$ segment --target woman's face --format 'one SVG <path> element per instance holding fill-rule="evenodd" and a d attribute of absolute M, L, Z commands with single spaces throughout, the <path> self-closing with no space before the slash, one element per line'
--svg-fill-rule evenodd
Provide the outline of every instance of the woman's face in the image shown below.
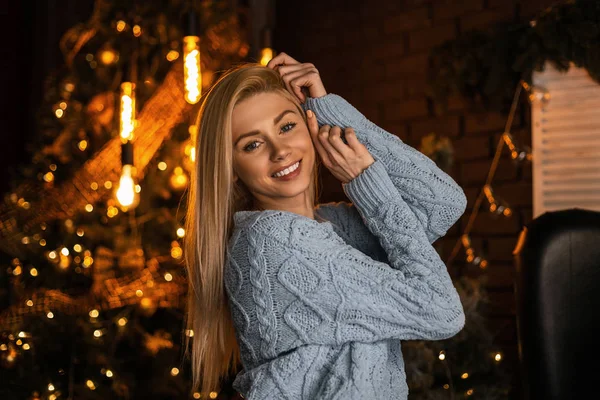
<path fill-rule="evenodd" d="M 305 204 L 306 195 L 312 178 L 315 161 L 315 150 L 306 123 L 294 103 L 277 93 L 262 93 L 253 96 L 237 104 L 233 110 L 232 123 L 234 180 L 240 179 L 250 191 L 258 202 L 264 206 L 277 205 L 281 207 Z"/>

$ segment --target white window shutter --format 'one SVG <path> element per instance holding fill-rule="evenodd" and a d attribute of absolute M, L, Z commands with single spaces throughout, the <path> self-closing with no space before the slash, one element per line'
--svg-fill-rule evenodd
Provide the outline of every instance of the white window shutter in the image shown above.
<path fill-rule="evenodd" d="M 532 103 L 533 204 L 533 218 L 547 212 L 575 208 L 579 208 L 600 211 L 600 85 L 589 77 L 585 69 L 577 68 L 572 65 L 568 72 L 560 72 L 547 63 L 545 71 L 533 73 L 533 85 L 549 91 L 550 99 L 546 102 L 538 100 Z"/>

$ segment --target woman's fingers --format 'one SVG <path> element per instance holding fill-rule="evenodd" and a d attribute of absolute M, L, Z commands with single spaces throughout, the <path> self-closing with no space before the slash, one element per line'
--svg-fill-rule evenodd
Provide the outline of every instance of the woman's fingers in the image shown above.
<path fill-rule="evenodd" d="M 315 147 L 324 164 L 328 168 L 332 165 L 332 161 L 320 141 L 318 137 L 319 133 L 320 132 L 315 114 L 309 110 L 307 111 L 308 123 L 309 131 Z"/>
<path fill-rule="evenodd" d="M 299 64 L 299 62 L 283 52 L 281 52 L 268 62 L 267 67 L 270 68 L 274 69 L 279 66 L 282 65 Z"/>
<path fill-rule="evenodd" d="M 328 125 L 325 125 L 320 128 L 318 136 L 320 142 L 323 147 L 327 153 L 330 159 L 333 163 L 335 165 L 339 164 L 342 161 L 343 157 L 335 148 L 330 141 L 330 137 L 332 128 Z"/>
<path fill-rule="evenodd" d="M 359 141 L 353 128 L 348 127 L 344 131 L 344 137 L 349 147 L 353 150 L 358 153 L 364 146 Z"/>
<path fill-rule="evenodd" d="M 341 137 L 342 135 L 342 130 L 339 126 L 335 126 L 330 130 L 328 139 L 333 148 L 341 155 L 343 159 L 350 159 L 353 155 L 353 150 L 347 145 L 343 141 Z"/>
<path fill-rule="evenodd" d="M 292 72 L 286 73 L 284 76 L 282 71 L 279 72 L 282 73 L 282 78 L 286 87 L 288 91 L 295 95 L 301 102 L 305 102 L 305 96 L 302 91 L 302 87 L 311 85 L 300 84 L 300 82 L 308 82 L 305 69 L 299 69 Z"/>
<path fill-rule="evenodd" d="M 301 64 L 289 66 L 281 67 L 279 71 L 288 91 L 296 95 L 301 102 L 305 102 L 307 93 L 311 97 L 315 98 L 324 96 L 326 93 L 317 69 L 311 64 Z"/>

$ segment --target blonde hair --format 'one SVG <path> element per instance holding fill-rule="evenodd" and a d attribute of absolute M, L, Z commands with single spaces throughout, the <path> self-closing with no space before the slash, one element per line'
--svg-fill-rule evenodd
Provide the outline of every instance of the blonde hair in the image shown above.
<path fill-rule="evenodd" d="M 297 98 L 288 92 L 278 72 L 258 64 L 246 63 L 232 68 L 224 73 L 203 98 L 197 119 L 196 162 L 191 178 L 187 201 L 185 228 L 185 262 L 189 283 L 186 328 L 193 330 L 193 339 L 186 337 L 186 356 L 191 346 L 192 385 L 194 390 L 199 389 L 204 399 L 210 391 L 218 390 L 222 379 L 237 371 L 240 360 L 240 352 L 224 286 L 223 275 L 227 254 L 227 244 L 233 228 L 233 215 L 238 211 L 252 209 L 254 200 L 239 178 L 235 183 L 233 177 L 233 150 L 231 126 L 232 113 L 235 105 L 259 93 L 278 93 L 294 103 L 306 122 L 306 117 Z M 309 194 L 315 206 L 317 199 L 317 166 L 309 188 Z"/>

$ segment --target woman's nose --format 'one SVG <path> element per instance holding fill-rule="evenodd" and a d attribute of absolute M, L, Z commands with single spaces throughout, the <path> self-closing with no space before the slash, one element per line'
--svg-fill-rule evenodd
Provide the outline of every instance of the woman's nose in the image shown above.
<path fill-rule="evenodd" d="M 274 161 L 281 160 L 282 160 L 288 157 L 291 152 L 291 149 L 286 145 L 282 144 L 278 144 L 273 146 L 272 154 L 272 158 Z"/>

